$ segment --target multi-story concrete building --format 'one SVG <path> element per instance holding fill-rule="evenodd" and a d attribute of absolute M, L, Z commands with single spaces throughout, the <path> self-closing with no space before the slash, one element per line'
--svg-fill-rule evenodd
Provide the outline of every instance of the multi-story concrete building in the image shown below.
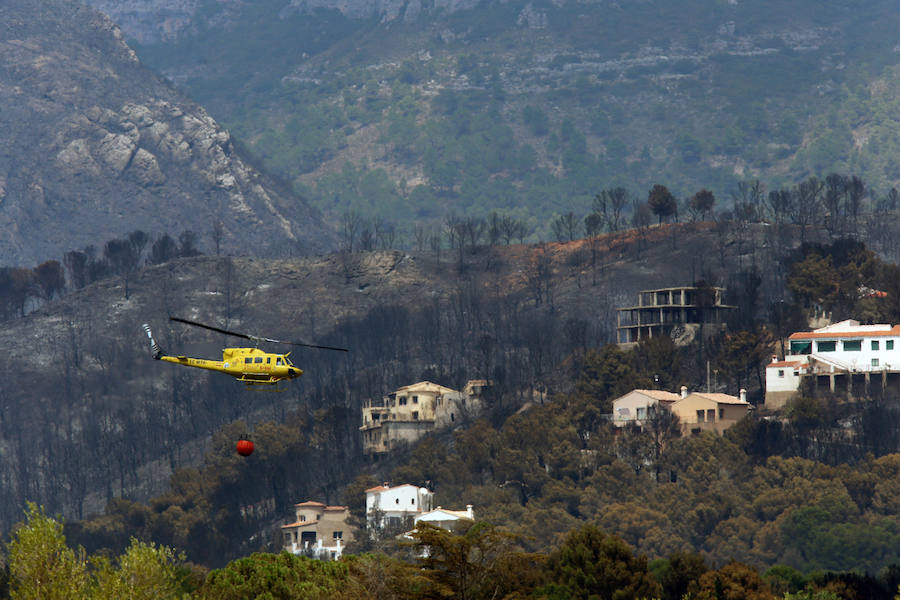
<path fill-rule="evenodd" d="M 879 324 L 862 326 L 857 320 L 847 320 L 807 332 L 796 332 L 789 337 L 789 349 L 782 361 L 775 357 L 766 367 L 766 407 L 779 408 L 791 399 L 799 395 L 802 382 L 808 381 L 814 389 L 825 389 L 834 393 L 844 393 L 852 397 L 868 394 L 873 384 L 883 388 L 900 382 L 900 325 Z"/>
<path fill-rule="evenodd" d="M 655 337 L 670 336 L 678 343 L 687 344 L 698 334 L 709 335 L 720 332 L 725 326 L 725 313 L 737 307 L 723 304 L 724 288 L 716 287 L 705 288 L 692 286 L 646 290 L 639 292 L 637 305 L 617 309 L 617 340 L 619 344 L 631 344 Z"/>
<path fill-rule="evenodd" d="M 413 442 L 432 430 L 452 425 L 463 417 L 477 414 L 481 411 L 483 394 L 489 383 L 484 380 L 470 380 L 462 392 L 426 381 L 399 388 L 386 396 L 377 404 L 370 400 L 365 402 L 362 409 L 363 424 L 360 428 L 364 452 L 371 455 L 387 453 L 398 444 Z"/>
<path fill-rule="evenodd" d="M 284 550 L 296 554 L 308 554 L 317 558 L 339 558 L 346 544 L 353 539 L 352 529 L 347 522 L 349 511 L 347 506 L 328 506 L 320 502 L 308 501 L 295 505 L 296 522 L 282 526 Z"/>

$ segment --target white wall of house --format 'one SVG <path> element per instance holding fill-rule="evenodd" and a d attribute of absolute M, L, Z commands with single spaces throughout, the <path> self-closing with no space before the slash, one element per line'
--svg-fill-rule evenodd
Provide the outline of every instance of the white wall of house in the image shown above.
<path fill-rule="evenodd" d="M 366 491 L 367 527 L 384 527 L 393 519 L 403 519 L 432 510 L 433 493 L 426 488 L 420 488 L 410 484 L 404 484 L 392 487 L 384 485 Z M 381 522 L 376 522 L 377 518 Z"/>
<path fill-rule="evenodd" d="M 791 335 L 789 339 L 790 349 L 785 361 L 799 360 L 805 363 L 812 356 L 828 364 L 835 370 L 843 370 L 861 372 L 880 372 L 884 370 L 900 371 L 900 326 L 892 326 L 887 324 L 869 325 L 860 325 L 858 321 L 847 320 L 809 332 L 801 332 Z"/>

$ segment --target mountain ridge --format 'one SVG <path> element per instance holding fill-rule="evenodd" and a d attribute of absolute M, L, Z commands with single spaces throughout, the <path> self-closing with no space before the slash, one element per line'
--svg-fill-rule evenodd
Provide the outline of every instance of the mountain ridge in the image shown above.
<path fill-rule="evenodd" d="M 205 110 L 145 69 L 111 20 L 92 9 L 61 0 L 40 4 L 14 0 L 0 6 L 0 47 L 0 98 L 5 106 L 0 124 L 7 133 L 5 149 L 0 156 L 0 264 L 32 266 L 47 259 L 61 259 L 64 253 L 140 229 L 154 235 L 192 230 L 202 236 L 221 221 L 224 249 L 266 255 L 325 251 L 334 241 L 317 211 L 287 188 L 251 165 L 226 131 Z"/>

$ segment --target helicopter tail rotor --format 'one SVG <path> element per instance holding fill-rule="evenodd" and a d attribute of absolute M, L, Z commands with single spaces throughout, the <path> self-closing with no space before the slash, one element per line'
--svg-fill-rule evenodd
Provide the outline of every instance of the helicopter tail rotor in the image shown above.
<path fill-rule="evenodd" d="M 150 342 L 151 354 L 154 359 L 159 360 L 162 354 L 163 354 L 162 350 L 155 341 L 152 335 L 149 325 L 145 323 L 142 326 L 148 337 Z"/>

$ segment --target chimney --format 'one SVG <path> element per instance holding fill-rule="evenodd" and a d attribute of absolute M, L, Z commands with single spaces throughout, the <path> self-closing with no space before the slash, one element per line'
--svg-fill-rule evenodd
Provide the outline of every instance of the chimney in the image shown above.
<path fill-rule="evenodd" d="M 682 399 L 687 397 L 688 393 L 688 389 L 686 386 L 682 385 L 680 389 Z"/>
<path fill-rule="evenodd" d="M 772 358 L 772 363 L 774 363 L 778 362 L 778 358 L 776 354 L 775 356 L 773 353 Z"/>
<path fill-rule="evenodd" d="M 473 505 L 471 504 L 467 504 L 466 506 L 467 518 L 474 521 L 474 516 Z"/>
<path fill-rule="evenodd" d="M 744 403 L 748 402 L 746 397 L 747 395 L 746 389 L 742 388 L 739 393 L 740 395 L 740 401 Z"/>

